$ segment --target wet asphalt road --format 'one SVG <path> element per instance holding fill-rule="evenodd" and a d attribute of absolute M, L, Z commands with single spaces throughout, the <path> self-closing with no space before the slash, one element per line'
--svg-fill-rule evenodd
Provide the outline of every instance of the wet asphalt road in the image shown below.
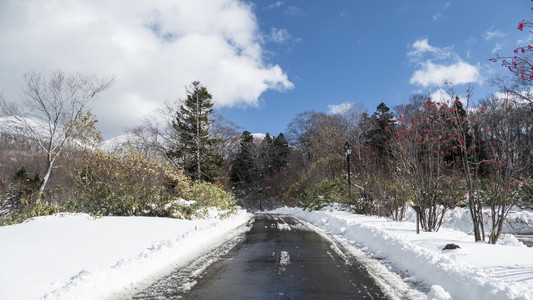
<path fill-rule="evenodd" d="M 330 242 L 292 217 L 281 215 L 264 215 L 258 214 L 250 231 L 238 241 L 223 246 L 228 250 L 221 257 L 200 259 L 204 265 L 211 264 L 200 274 L 194 274 L 194 270 L 186 274 L 179 270 L 137 295 L 133 299 L 387 299 L 362 265 L 355 261 L 346 262 L 335 250 Z M 191 266 L 191 270 L 200 267 L 202 263 L 198 266 Z"/>

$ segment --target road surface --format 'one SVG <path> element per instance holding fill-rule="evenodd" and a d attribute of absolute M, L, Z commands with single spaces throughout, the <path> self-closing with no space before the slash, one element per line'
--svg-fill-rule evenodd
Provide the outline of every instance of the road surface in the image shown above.
<path fill-rule="evenodd" d="M 387 299 L 383 292 L 361 264 L 353 260 L 347 260 L 337 247 L 301 222 L 291 217 L 283 215 L 257 214 L 252 227 L 240 240 L 229 242 L 216 252 L 221 253 L 218 258 L 216 254 L 205 256 L 186 270 L 177 270 L 137 295 L 133 299 Z"/>

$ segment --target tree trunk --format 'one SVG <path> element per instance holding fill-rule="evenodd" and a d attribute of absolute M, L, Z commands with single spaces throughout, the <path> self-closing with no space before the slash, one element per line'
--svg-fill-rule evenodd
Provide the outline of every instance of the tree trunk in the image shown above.
<path fill-rule="evenodd" d="M 55 160 L 55 156 L 54 158 L 50 158 L 47 160 L 47 164 L 45 174 L 41 182 L 39 189 L 38 197 L 36 201 L 37 204 L 40 204 L 41 198 L 42 198 L 44 194 L 44 190 L 46 186 L 52 171 L 54 162 Z"/>

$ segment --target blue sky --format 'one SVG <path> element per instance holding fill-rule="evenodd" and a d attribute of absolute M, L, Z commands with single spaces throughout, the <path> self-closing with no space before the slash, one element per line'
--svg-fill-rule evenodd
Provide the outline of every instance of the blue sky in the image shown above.
<path fill-rule="evenodd" d="M 296 114 L 308 110 L 327 112 L 329 105 L 338 105 L 342 103 L 363 103 L 371 114 L 380 103 L 384 102 L 391 107 L 408 101 L 410 95 L 417 93 L 432 93 L 443 87 L 442 82 L 422 83 L 411 80 L 416 71 L 425 69 L 423 64 L 429 62 L 447 67 L 458 64 L 471 65 L 480 75 L 462 79 L 458 74 L 449 78 L 458 94 L 464 93 L 468 82 L 474 83 L 474 100 L 484 98 L 495 90 L 488 82 L 497 73 L 508 73 L 497 64 L 486 61 L 497 54 L 509 55 L 519 39 L 527 39 L 529 34 L 518 31 L 516 27 L 521 19 L 530 19 L 532 1 L 308 1 L 253 1 L 253 10 L 257 17 L 260 28 L 266 34 L 274 30 L 284 30 L 285 40 L 266 42 L 265 47 L 272 53 L 269 61 L 280 65 L 294 84 L 294 88 L 284 92 L 269 91 L 262 94 L 260 107 L 241 110 L 231 109 L 221 109 L 223 114 L 251 132 L 269 132 L 276 134 L 285 130 L 287 125 Z M 424 42 L 435 51 L 427 51 L 417 57 L 408 54 L 416 50 L 413 46 L 417 42 Z"/>
<path fill-rule="evenodd" d="M 157 118 L 157 110 L 163 103 L 185 98 L 185 85 L 199 79 L 212 94 L 221 114 L 245 130 L 276 135 L 284 131 L 296 114 L 309 110 L 328 112 L 332 106 L 347 103 L 365 104 L 371 114 L 382 101 L 391 107 L 406 102 L 413 93 L 435 93 L 447 79 L 453 83 L 458 94 L 464 93 L 469 83 L 474 84 L 474 100 L 483 98 L 496 90 L 488 83 L 495 74 L 508 72 L 498 64 L 487 61 L 496 54 L 509 55 L 520 40 L 524 45 L 532 34 L 515 29 L 520 20 L 532 20 L 531 1 L 525 0 L 452 0 L 448 1 L 412 0 L 377 1 L 215 0 L 176 1 L 106 0 L 2 0 L 0 4 L 0 90 L 8 100 L 19 101 L 23 74 L 33 69 L 49 73 L 59 67 L 65 71 L 115 76 L 117 80 L 114 86 L 99 97 L 92 107 L 105 138 L 110 138 L 122 134 L 126 128 L 138 125 L 143 118 Z"/>

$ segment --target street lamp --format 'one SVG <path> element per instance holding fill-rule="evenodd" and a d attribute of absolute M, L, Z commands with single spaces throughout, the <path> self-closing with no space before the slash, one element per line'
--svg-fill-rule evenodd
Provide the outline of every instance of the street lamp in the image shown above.
<path fill-rule="evenodd" d="M 348 182 L 348 187 L 349 197 L 349 201 L 351 201 L 351 185 L 350 187 L 351 182 L 350 175 L 350 157 L 352 149 L 351 144 L 350 146 L 349 142 L 346 142 L 344 147 L 345 151 L 345 154 L 347 158 L 347 164 Z"/>

